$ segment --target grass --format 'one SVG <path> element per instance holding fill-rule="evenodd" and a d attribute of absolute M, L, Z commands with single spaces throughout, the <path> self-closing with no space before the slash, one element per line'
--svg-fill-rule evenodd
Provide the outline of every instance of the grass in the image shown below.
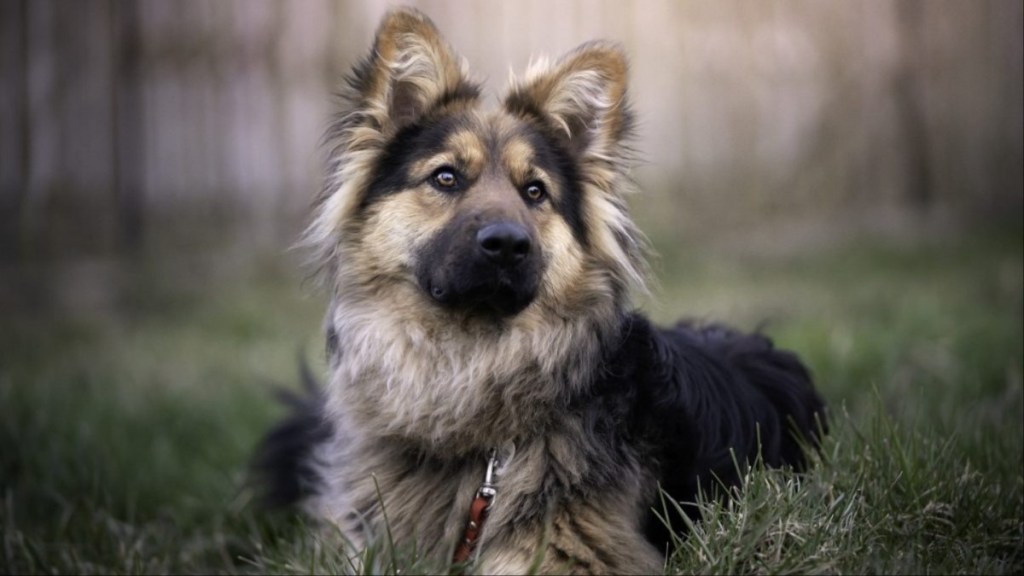
<path fill-rule="evenodd" d="M 667 563 L 668 573 L 808 572 L 901 573 L 1021 573 L 1024 569 L 1024 426 L 1021 233 L 989 232 L 890 244 L 866 242 L 780 255 L 659 247 L 661 290 L 647 308 L 662 322 L 681 315 L 724 320 L 748 329 L 759 327 L 806 358 L 832 408 L 833 428 L 815 469 L 803 476 L 752 469 L 740 496 L 727 505 L 703 502 L 705 520 L 678 542 Z M 131 264 L 102 262 L 68 277 L 58 265 L 22 265 L 0 282 L 0 573 L 173 573 L 350 572 L 348 560 L 295 516 L 255 511 L 244 478 L 246 462 L 261 433 L 281 412 L 269 393 L 275 385 L 295 381 L 299 354 L 319 362 L 321 298 L 302 293 L 298 274 L 285 263 L 257 260 L 220 274 L 215 265 L 188 260 L 155 264 L 153 258 Z M 365 558 L 377 572 L 430 572 L 412 553 L 395 564 L 376 556 Z"/>

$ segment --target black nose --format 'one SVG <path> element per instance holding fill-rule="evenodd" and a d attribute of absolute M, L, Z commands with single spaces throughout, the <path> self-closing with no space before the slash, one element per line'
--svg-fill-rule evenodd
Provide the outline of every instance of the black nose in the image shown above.
<path fill-rule="evenodd" d="M 524 260 L 529 253 L 531 248 L 530 238 L 524 227 L 518 224 L 509 222 L 501 222 L 488 225 L 478 231 L 476 238 L 482 253 L 492 262 L 500 266 L 507 267 L 515 265 Z"/>

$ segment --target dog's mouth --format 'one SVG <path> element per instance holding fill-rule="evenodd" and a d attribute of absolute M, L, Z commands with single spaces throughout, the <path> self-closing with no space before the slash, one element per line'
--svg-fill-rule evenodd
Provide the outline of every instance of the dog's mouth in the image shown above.
<path fill-rule="evenodd" d="M 423 287 L 433 301 L 448 309 L 463 311 L 473 315 L 503 318 L 513 316 L 521 312 L 533 302 L 537 291 L 536 282 L 521 278 L 514 278 L 507 274 L 501 273 L 488 278 L 475 281 L 450 282 L 439 278 L 426 281 Z"/>

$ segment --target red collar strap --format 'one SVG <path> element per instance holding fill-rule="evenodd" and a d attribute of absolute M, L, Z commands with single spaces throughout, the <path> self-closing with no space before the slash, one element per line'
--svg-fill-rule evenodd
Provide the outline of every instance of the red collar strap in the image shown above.
<path fill-rule="evenodd" d="M 462 564 L 467 562 L 476 549 L 491 507 L 497 492 L 493 481 L 494 471 L 497 465 L 497 450 L 492 450 L 490 454 L 484 480 L 477 491 L 470 508 L 469 518 L 465 527 L 462 539 L 456 548 L 453 557 L 453 563 Z"/>

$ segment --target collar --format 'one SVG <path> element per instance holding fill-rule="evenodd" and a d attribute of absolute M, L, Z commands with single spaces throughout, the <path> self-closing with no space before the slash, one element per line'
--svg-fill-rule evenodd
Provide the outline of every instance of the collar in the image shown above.
<path fill-rule="evenodd" d="M 499 465 L 497 449 L 492 449 L 489 454 L 487 466 L 483 482 L 478 489 L 471 504 L 469 517 L 463 532 L 463 536 L 455 550 L 452 563 L 464 565 L 475 552 L 474 562 L 479 555 L 477 546 L 490 510 L 496 496 L 497 491 L 494 481 L 495 471 Z"/>

